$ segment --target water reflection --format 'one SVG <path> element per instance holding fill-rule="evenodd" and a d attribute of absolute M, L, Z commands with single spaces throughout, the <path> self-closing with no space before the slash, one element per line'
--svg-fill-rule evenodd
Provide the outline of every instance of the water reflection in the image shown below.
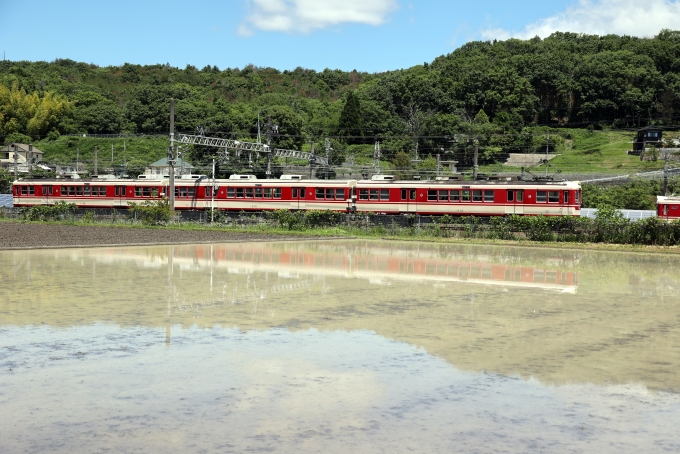
<path fill-rule="evenodd" d="M 497 449 L 519 452 L 554 447 L 615 452 L 629 446 L 678 450 L 680 439 L 673 428 L 680 420 L 680 378 L 679 293 L 680 260 L 673 256 L 367 241 L 336 241 L 0 252 L 0 423 L 12 415 L 23 428 L 42 422 L 46 434 L 17 441 L 16 449 L 51 450 L 46 441 L 66 428 L 82 443 L 82 451 L 100 450 L 117 443 L 83 435 L 121 432 L 106 427 L 121 426 L 129 435 L 143 437 L 149 449 L 168 449 L 169 438 L 177 450 L 301 449 L 346 452 L 348 445 L 363 450 L 377 441 L 382 450 L 473 450 L 486 441 Z M 253 438 L 208 435 L 226 425 Z M 100 416 L 92 419 L 82 414 L 84 404 Z M 178 431 L 167 439 L 163 427 Z M 116 419 L 116 409 L 122 409 L 126 419 Z"/>

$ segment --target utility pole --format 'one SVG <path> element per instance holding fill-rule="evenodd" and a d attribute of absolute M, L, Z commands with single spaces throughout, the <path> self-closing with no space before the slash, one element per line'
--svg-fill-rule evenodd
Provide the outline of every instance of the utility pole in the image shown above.
<path fill-rule="evenodd" d="M 111 144 L 111 163 L 113 169 L 114 157 L 114 146 L 115 145 Z"/>
<path fill-rule="evenodd" d="M 331 139 L 325 138 L 324 145 L 325 143 L 325 147 L 326 161 L 327 162 L 326 169 L 326 179 L 330 178 L 329 177 L 330 162 L 330 158 L 331 144 L 330 140 Z"/>
<path fill-rule="evenodd" d="M 95 146 L 94 149 L 94 164 L 93 175 L 91 175 L 96 177 L 98 174 L 98 146 Z"/>
<path fill-rule="evenodd" d="M 170 98 L 170 146 L 168 150 L 168 164 L 170 168 L 169 177 L 169 195 L 168 193 L 170 208 L 174 213 L 175 205 L 175 197 L 174 152 L 174 107 L 174 99 Z"/>
<path fill-rule="evenodd" d="M 127 169 L 126 152 L 126 144 L 124 139 L 124 170 L 126 177 L 127 175 Z"/>
<path fill-rule="evenodd" d="M 16 148 L 16 144 L 14 144 L 12 145 L 14 152 L 14 177 L 15 181 L 18 180 L 18 156 Z"/>
<path fill-rule="evenodd" d="M 549 151 L 549 145 L 550 135 L 549 132 L 547 136 L 546 151 L 545 161 L 546 163 L 546 179 L 547 179 L 549 172 L 549 160 L 548 162 L 549 155 L 548 157 Z"/>
<path fill-rule="evenodd" d="M 33 162 L 33 156 L 32 145 L 29 145 L 29 148 L 27 152 L 27 157 L 26 162 L 27 160 L 27 165 L 28 179 L 32 178 Z"/>
<path fill-rule="evenodd" d="M 79 148 L 77 148 L 76 166 L 76 173 L 80 172 L 79 171 Z"/>
<path fill-rule="evenodd" d="M 477 180 L 478 174 L 478 142 L 476 139 L 475 141 L 474 153 L 473 158 L 473 180 Z"/>
<path fill-rule="evenodd" d="M 311 144 L 310 159 L 310 179 L 314 179 L 314 166 L 315 162 L 314 147 L 314 143 L 312 140 Z"/>
<path fill-rule="evenodd" d="M 216 187 L 215 182 L 215 160 L 213 157 L 212 162 L 212 178 L 211 201 L 211 223 L 214 223 L 214 195 Z"/>
<path fill-rule="evenodd" d="M 436 158 L 436 175 L 437 177 L 441 176 L 441 172 L 440 157 L 440 153 L 437 153 Z"/>
<path fill-rule="evenodd" d="M 668 152 L 666 152 L 664 158 L 664 170 L 663 175 L 664 173 L 663 182 L 663 195 L 667 197 L 668 177 Z"/>
<path fill-rule="evenodd" d="M 380 172 L 380 159 L 381 157 L 380 142 L 376 141 L 374 147 L 373 163 L 374 171 L 377 174 L 381 173 Z"/>
<path fill-rule="evenodd" d="M 266 157 L 266 177 L 267 179 L 271 178 L 271 145 L 273 129 L 271 119 L 271 115 L 267 115 L 266 132 L 266 136 L 267 144 L 269 151 Z M 258 116 L 258 143 L 260 138 L 259 125 L 259 113 Z"/>

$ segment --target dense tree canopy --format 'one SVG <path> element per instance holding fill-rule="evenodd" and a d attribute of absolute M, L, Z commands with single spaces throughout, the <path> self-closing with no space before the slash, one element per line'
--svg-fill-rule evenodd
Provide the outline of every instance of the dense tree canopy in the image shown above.
<path fill-rule="evenodd" d="M 680 114 L 680 31 L 665 30 L 652 39 L 613 35 L 601 36 L 558 32 L 545 39 L 471 42 L 429 64 L 378 74 L 332 70 L 316 71 L 299 68 L 287 71 L 252 66 L 222 69 L 209 65 L 200 70 L 190 65 L 183 69 L 161 64 L 145 66 L 129 64 L 103 68 L 62 58 L 53 62 L 0 61 L 0 136 L 25 133 L 35 139 L 51 135 L 81 133 L 112 133 L 165 134 L 168 130 L 168 98 L 176 98 L 176 130 L 190 132 L 203 125 L 209 134 L 251 140 L 257 134 L 257 119 L 270 115 L 279 128 L 275 146 L 298 149 L 304 143 L 326 137 L 348 136 L 344 144 L 382 141 L 389 160 L 399 151 L 410 152 L 417 144 L 422 154 L 433 154 L 443 149 L 469 149 L 471 137 L 484 143 L 487 156 L 497 150 L 512 151 L 527 146 L 526 128 L 537 125 L 581 126 L 602 123 L 618 127 L 676 123 Z"/>

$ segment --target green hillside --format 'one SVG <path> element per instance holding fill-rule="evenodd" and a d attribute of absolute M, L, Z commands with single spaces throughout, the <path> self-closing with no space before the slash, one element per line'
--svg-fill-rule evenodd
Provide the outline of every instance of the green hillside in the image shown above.
<path fill-rule="evenodd" d="M 552 135 L 551 150 L 560 154 L 553 164 L 564 171 L 621 172 L 658 167 L 658 163 L 642 163 L 635 157 L 625 155 L 635 128 L 652 123 L 672 128 L 680 113 L 680 32 L 665 30 L 653 38 L 556 33 L 545 39 L 470 42 L 449 54 L 408 69 L 375 74 L 356 71 L 258 68 L 254 66 L 221 69 L 214 66 L 177 68 L 164 64 L 102 67 L 61 58 L 52 62 L 0 61 L 0 138 L 5 141 L 36 141 L 52 161 L 74 161 L 74 148 L 88 154 L 96 142 L 102 150 L 111 143 L 59 138 L 70 134 L 104 134 L 165 135 L 169 129 L 168 98 L 176 98 L 176 130 L 193 133 L 200 125 L 211 135 L 253 141 L 257 134 L 257 119 L 271 116 L 278 129 L 274 146 L 300 150 L 314 141 L 318 150 L 326 136 L 333 140 L 332 162 L 339 164 L 350 154 L 359 162 L 371 161 L 374 141 L 381 141 L 385 167 L 411 167 L 417 146 L 419 157 L 432 159 L 438 152 L 463 167 L 471 165 L 474 138 L 479 142 L 481 164 L 490 170 L 498 168 L 506 153 L 543 152 L 548 132 Z M 165 154 L 163 139 L 128 138 L 131 157 L 147 163 Z M 196 163 L 208 163 L 215 150 L 186 150 Z M 255 161 L 253 170 L 261 171 L 262 161 Z M 122 139 L 113 142 L 122 152 Z"/>

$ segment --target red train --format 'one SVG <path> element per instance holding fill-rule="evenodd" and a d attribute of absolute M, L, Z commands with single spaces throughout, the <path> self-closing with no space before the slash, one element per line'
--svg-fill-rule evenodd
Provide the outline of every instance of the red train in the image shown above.
<path fill-rule="evenodd" d="M 663 219 L 668 220 L 673 220 L 680 219 L 680 197 L 674 196 L 657 196 L 657 216 Z"/>
<path fill-rule="evenodd" d="M 228 179 L 213 180 L 203 176 L 188 175 L 175 180 L 175 207 L 179 210 L 205 210 L 214 207 L 221 210 L 246 211 L 261 211 L 283 209 L 371 212 L 391 214 L 408 213 L 426 215 L 451 215 L 500 216 L 510 214 L 533 215 L 580 215 L 581 187 L 577 182 L 472 181 L 443 180 L 435 181 L 393 181 L 390 176 L 378 176 L 371 180 L 305 180 L 298 176 L 284 176 L 280 179 L 259 180 L 250 175 L 233 175 Z M 169 189 L 169 180 L 136 179 L 132 180 L 69 180 L 59 179 L 51 180 L 16 180 L 13 185 L 14 207 L 55 204 L 58 200 L 73 203 L 82 208 L 127 208 L 130 202 L 140 203 L 165 197 Z"/>

